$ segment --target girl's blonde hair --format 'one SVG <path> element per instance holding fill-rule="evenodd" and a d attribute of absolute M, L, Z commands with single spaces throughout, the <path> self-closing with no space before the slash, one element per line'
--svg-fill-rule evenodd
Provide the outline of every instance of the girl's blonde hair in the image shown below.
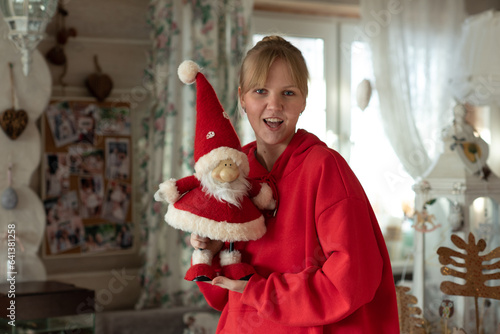
<path fill-rule="evenodd" d="M 240 74 L 239 85 L 243 94 L 253 88 L 265 85 L 270 67 L 276 59 L 280 59 L 287 64 L 293 81 L 306 99 L 308 92 L 308 87 L 309 73 L 304 59 L 300 50 L 280 36 L 273 35 L 265 37 L 249 50 L 242 63 Z"/>

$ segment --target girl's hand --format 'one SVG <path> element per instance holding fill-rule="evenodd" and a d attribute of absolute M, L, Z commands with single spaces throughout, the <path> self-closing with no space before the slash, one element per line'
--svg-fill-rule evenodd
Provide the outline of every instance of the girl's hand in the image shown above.
<path fill-rule="evenodd" d="M 236 292 L 243 293 L 244 290 L 248 282 L 249 281 L 243 280 L 233 280 L 228 278 L 224 276 L 216 276 L 212 281 L 212 285 L 214 285 Z"/>
<path fill-rule="evenodd" d="M 218 240 L 212 240 L 208 238 L 204 237 L 201 237 L 193 233 L 192 233 L 190 238 L 190 242 L 192 246 L 196 249 L 205 249 L 210 250 L 212 254 L 217 254 L 215 253 L 219 252 L 223 245 L 223 242 Z"/>

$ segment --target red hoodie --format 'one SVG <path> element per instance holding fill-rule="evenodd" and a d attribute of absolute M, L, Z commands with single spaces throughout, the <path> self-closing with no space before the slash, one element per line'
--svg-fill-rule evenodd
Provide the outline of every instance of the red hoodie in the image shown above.
<path fill-rule="evenodd" d="M 243 148 L 248 155 L 250 166 L 250 178 L 268 181 L 278 199 L 276 215 L 268 214 L 266 220 L 267 232 L 262 238 L 238 245 L 238 249 L 242 250 L 242 261 L 253 265 L 257 273 L 251 277 L 243 293 L 232 292 L 206 283 L 198 284 L 210 306 L 222 311 L 217 333 L 257 333 L 261 334 L 296 333 L 377 333 L 386 334 L 399 333 L 396 296 L 390 261 L 382 234 L 367 198 L 359 182 L 343 158 L 336 152 L 330 149 L 315 136 L 303 130 L 299 130 L 269 173 L 255 158 L 256 145 L 254 141 Z"/>

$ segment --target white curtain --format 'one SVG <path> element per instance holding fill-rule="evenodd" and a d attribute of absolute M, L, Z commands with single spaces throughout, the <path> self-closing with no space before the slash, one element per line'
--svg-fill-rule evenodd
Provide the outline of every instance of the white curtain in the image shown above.
<path fill-rule="evenodd" d="M 143 118 L 141 138 L 138 143 L 138 150 L 142 205 L 141 212 L 142 249 L 145 260 L 142 275 L 142 294 L 135 308 L 166 307 L 184 305 L 207 305 L 196 284 L 182 280 L 190 264 L 192 248 L 189 244 L 189 234 L 172 228 L 163 221 L 167 208 L 163 203 L 154 202 L 153 197 L 160 183 L 169 178 L 179 178 L 193 174 L 193 146 L 196 114 L 195 99 L 196 85 L 184 86 L 177 77 L 177 68 L 183 60 L 192 59 L 203 68 L 203 72 L 214 88 L 225 110 L 234 121 L 237 114 L 238 71 L 243 56 L 250 41 L 250 19 L 253 7 L 253 0 L 150 0 L 148 20 L 152 34 L 152 44 L 146 78 L 152 92 L 154 103 Z"/>
<path fill-rule="evenodd" d="M 452 99 L 449 87 L 451 65 L 461 24 L 465 17 L 465 9 L 463 0 L 407 0 L 403 1 L 387 0 L 361 0 L 361 12 L 362 20 L 360 37 L 369 43 L 372 54 L 375 82 L 380 101 L 381 115 L 385 132 L 395 151 L 407 172 L 415 179 L 421 177 L 429 169 L 439 153 L 442 144 L 440 134 L 443 127 L 451 121 L 452 113 L 451 107 Z"/>

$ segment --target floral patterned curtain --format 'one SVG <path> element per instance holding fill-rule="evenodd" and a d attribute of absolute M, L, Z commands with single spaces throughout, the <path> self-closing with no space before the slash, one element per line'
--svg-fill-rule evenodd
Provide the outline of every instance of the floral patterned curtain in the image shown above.
<path fill-rule="evenodd" d="M 252 0 L 150 0 L 148 22 L 152 30 L 152 49 L 149 56 L 149 66 L 146 71 L 146 79 L 153 95 L 154 104 L 142 121 L 142 133 L 138 142 L 140 165 L 142 250 L 145 260 L 142 275 L 143 292 L 135 308 L 166 307 L 185 305 L 194 306 L 206 305 L 195 283 L 183 281 L 183 277 L 189 266 L 192 249 L 189 244 L 189 234 L 174 229 L 164 222 L 167 205 L 153 201 L 153 195 L 161 182 L 170 177 L 179 178 L 193 174 L 193 145 L 195 125 L 195 85 L 186 86 L 181 83 L 177 75 L 177 68 L 183 60 L 190 59 L 198 63 L 203 69 L 204 74 L 213 86 L 226 112 L 231 116 L 236 129 L 238 73 L 240 63 L 250 41 L 250 20 L 253 4 Z"/>

